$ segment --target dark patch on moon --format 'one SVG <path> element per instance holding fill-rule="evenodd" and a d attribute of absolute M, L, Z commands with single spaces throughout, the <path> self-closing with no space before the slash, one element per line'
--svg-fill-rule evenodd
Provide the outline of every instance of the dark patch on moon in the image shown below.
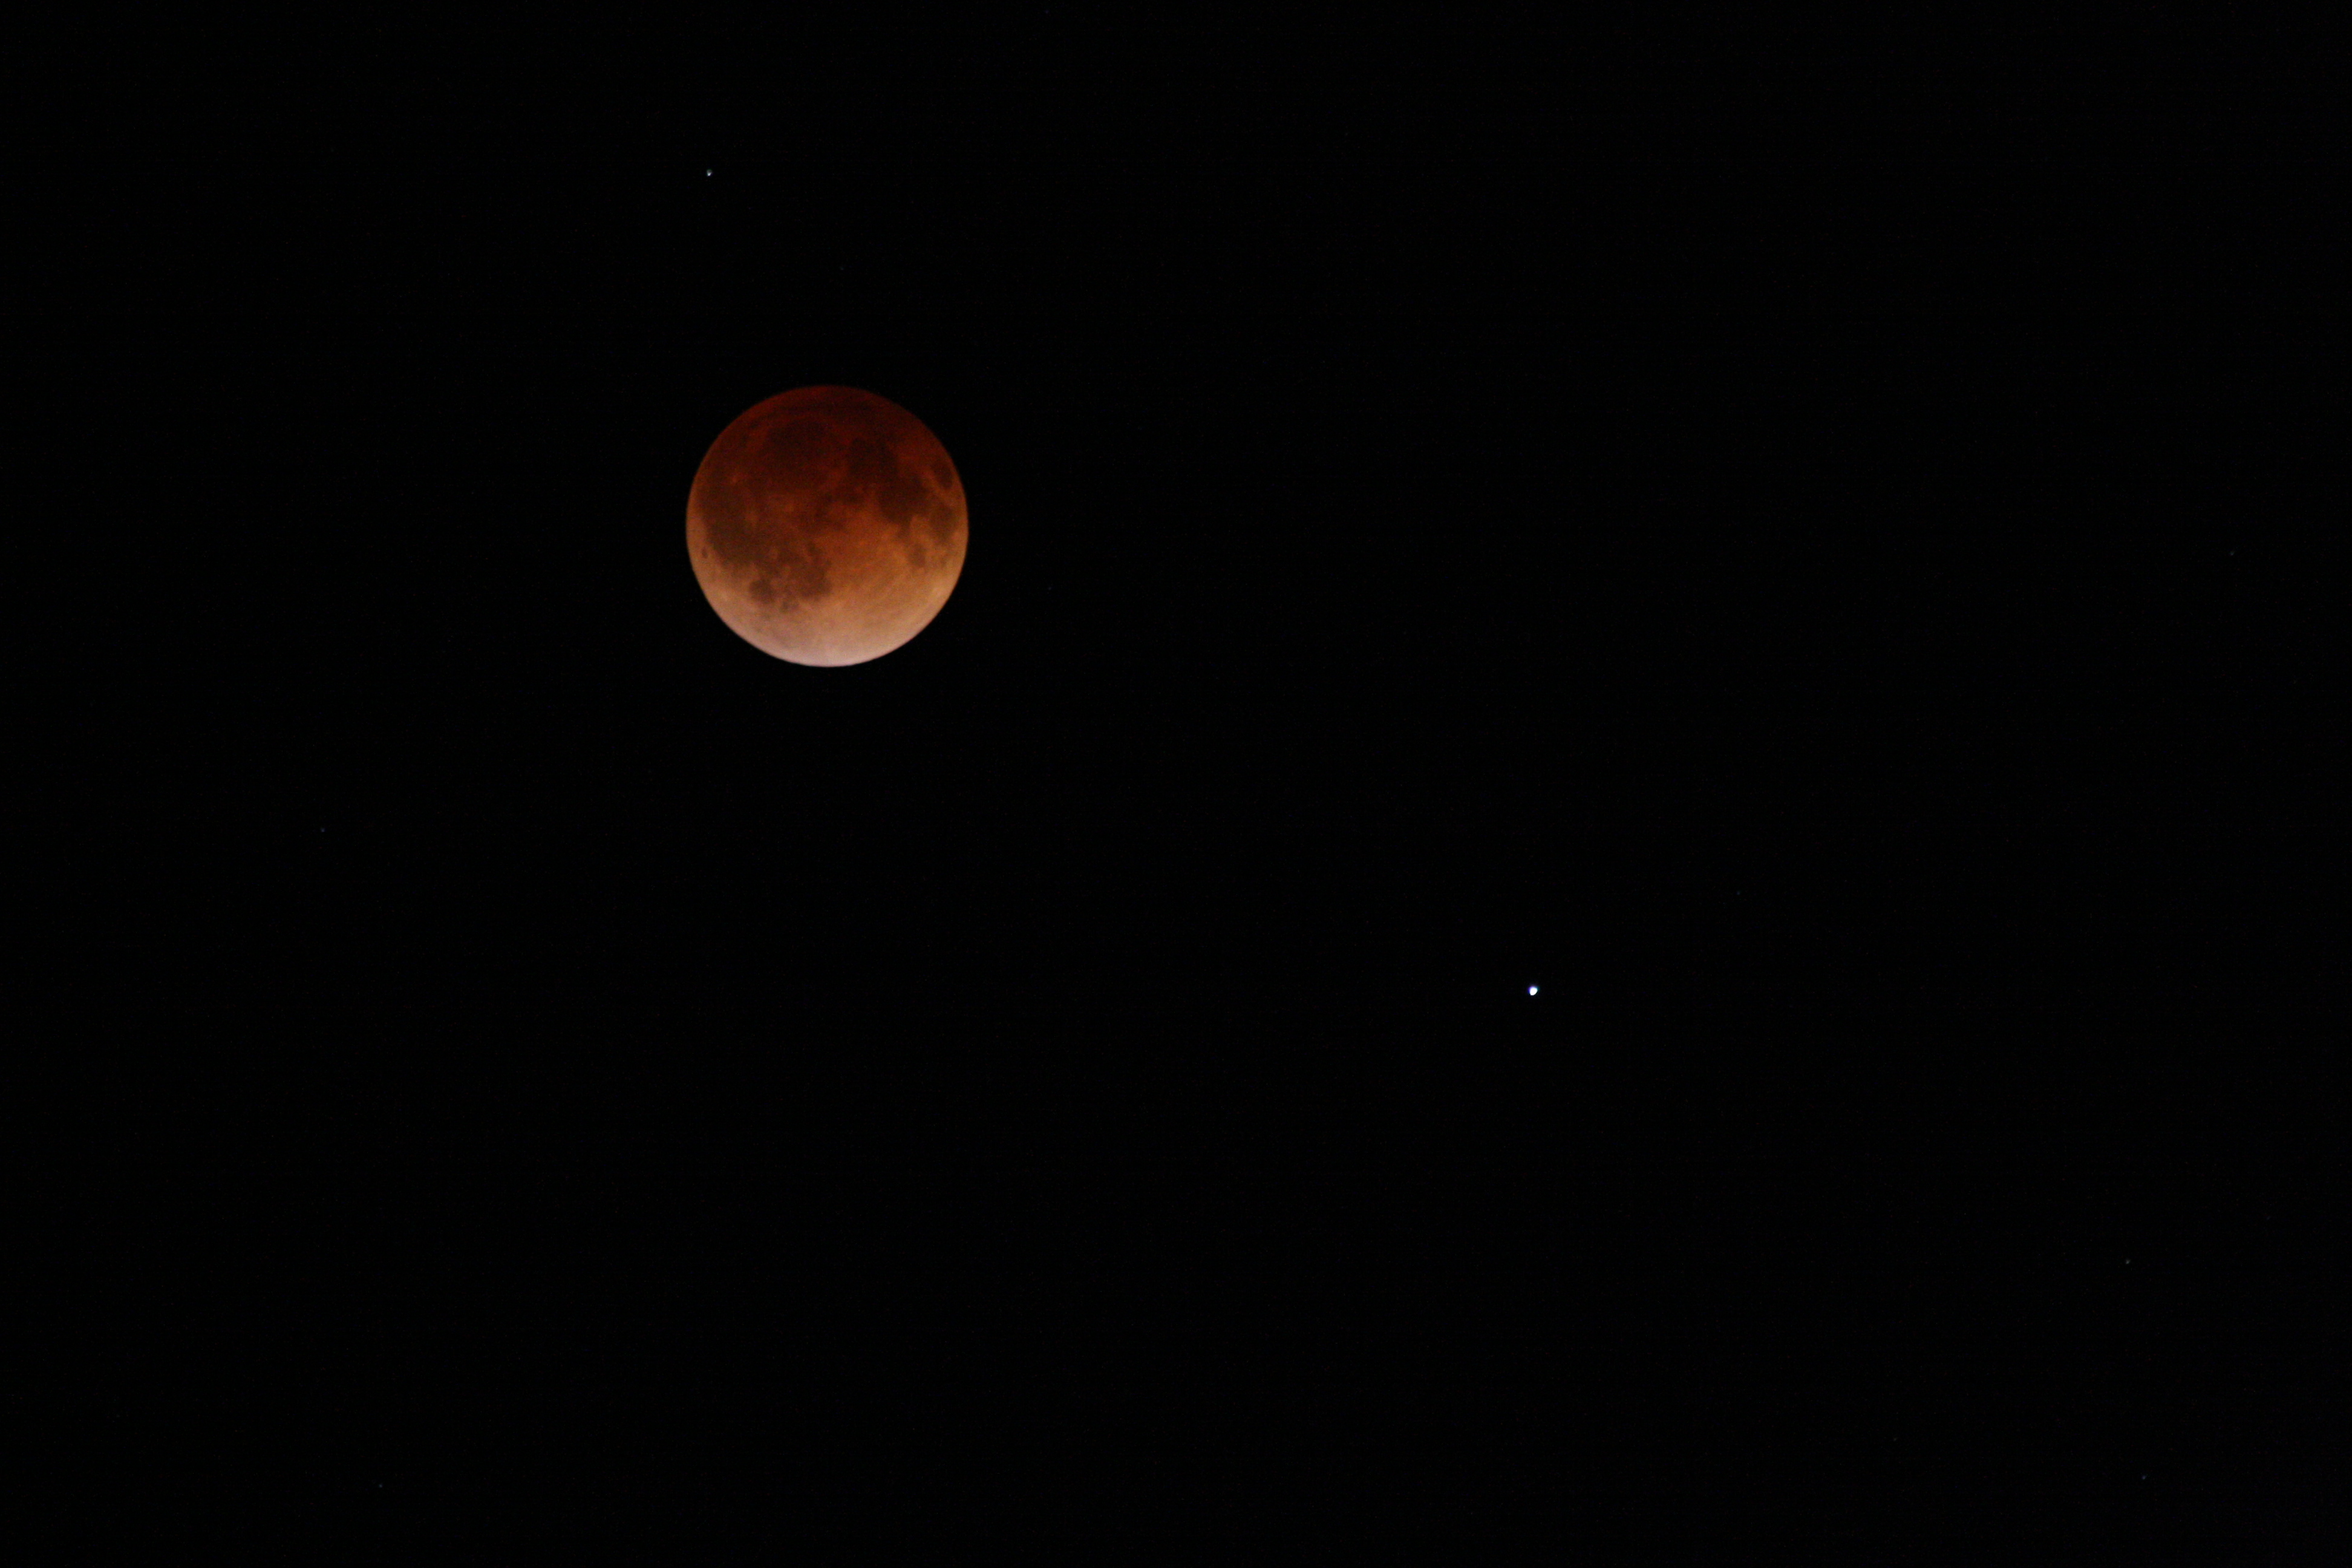
<path fill-rule="evenodd" d="M 822 462 L 828 435 L 820 420 L 805 417 L 787 417 L 763 433 L 761 439 L 763 465 L 769 471 L 799 472 L 814 468 Z"/>
<path fill-rule="evenodd" d="M 754 600 L 772 609 L 824 598 L 830 590 L 829 564 L 822 552 L 807 543 L 781 542 L 763 564 L 766 570 L 750 583 L 747 591 Z"/>
<path fill-rule="evenodd" d="M 751 499 L 740 468 L 732 463 L 714 466 L 708 477 L 708 488 L 699 500 L 707 544 L 719 560 L 731 566 L 749 566 L 760 563 L 764 542 L 752 522 Z"/>

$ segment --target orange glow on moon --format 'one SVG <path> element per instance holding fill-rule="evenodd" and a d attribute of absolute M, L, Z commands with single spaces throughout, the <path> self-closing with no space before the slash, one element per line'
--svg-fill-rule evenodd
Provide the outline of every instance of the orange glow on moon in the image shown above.
<path fill-rule="evenodd" d="M 761 651 L 796 665 L 833 667 L 865 663 L 902 647 L 932 621 L 957 584 L 967 550 L 968 517 L 961 479 L 940 440 L 911 414 L 877 395 L 847 387 L 818 386 L 789 391 L 757 405 L 732 421 L 710 446 L 695 477 L 688 505 L 688 546 L 697 578 L 713 609 L 729 627 Z"/>

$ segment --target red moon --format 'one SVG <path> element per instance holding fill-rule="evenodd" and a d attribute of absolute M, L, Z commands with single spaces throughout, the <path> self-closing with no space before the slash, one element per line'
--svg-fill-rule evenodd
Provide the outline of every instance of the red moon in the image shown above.
<path fill-rule="evenodd" d="M 878 395 L 854 388 L 815 385 L 778 395 L 740 414 L 712 443 L 695 477 L 688 504 L 688 545 L 697 578 L 712 608 L 736 635 L 772 657 L 803 666 L 835 667 L 867 662 L 902 647 L 932 621 L 958 583 L 969 540 L 966 503 L 959 475 L 940 440 L 915 416 Z"/>

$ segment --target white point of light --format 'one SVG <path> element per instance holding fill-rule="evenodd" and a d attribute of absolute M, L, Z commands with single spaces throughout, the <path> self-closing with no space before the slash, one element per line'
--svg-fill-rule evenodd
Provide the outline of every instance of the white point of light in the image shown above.
<path fill-rule="evenodd" d="M 1528 987 L 1528 994 L 1530 997 L 1537 996 L 1539 987 L 1532 984 Z"/>

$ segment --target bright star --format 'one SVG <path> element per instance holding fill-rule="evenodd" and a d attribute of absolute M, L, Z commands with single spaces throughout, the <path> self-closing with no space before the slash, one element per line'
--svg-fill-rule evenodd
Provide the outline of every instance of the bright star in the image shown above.
<path fill-rule="evenodd" d="M 1539 988 L 1536 985 L 1532 984 L 1528 987 L 1528 994 L 1531 997 L 1535 996 L 1538 993 Z"/>

